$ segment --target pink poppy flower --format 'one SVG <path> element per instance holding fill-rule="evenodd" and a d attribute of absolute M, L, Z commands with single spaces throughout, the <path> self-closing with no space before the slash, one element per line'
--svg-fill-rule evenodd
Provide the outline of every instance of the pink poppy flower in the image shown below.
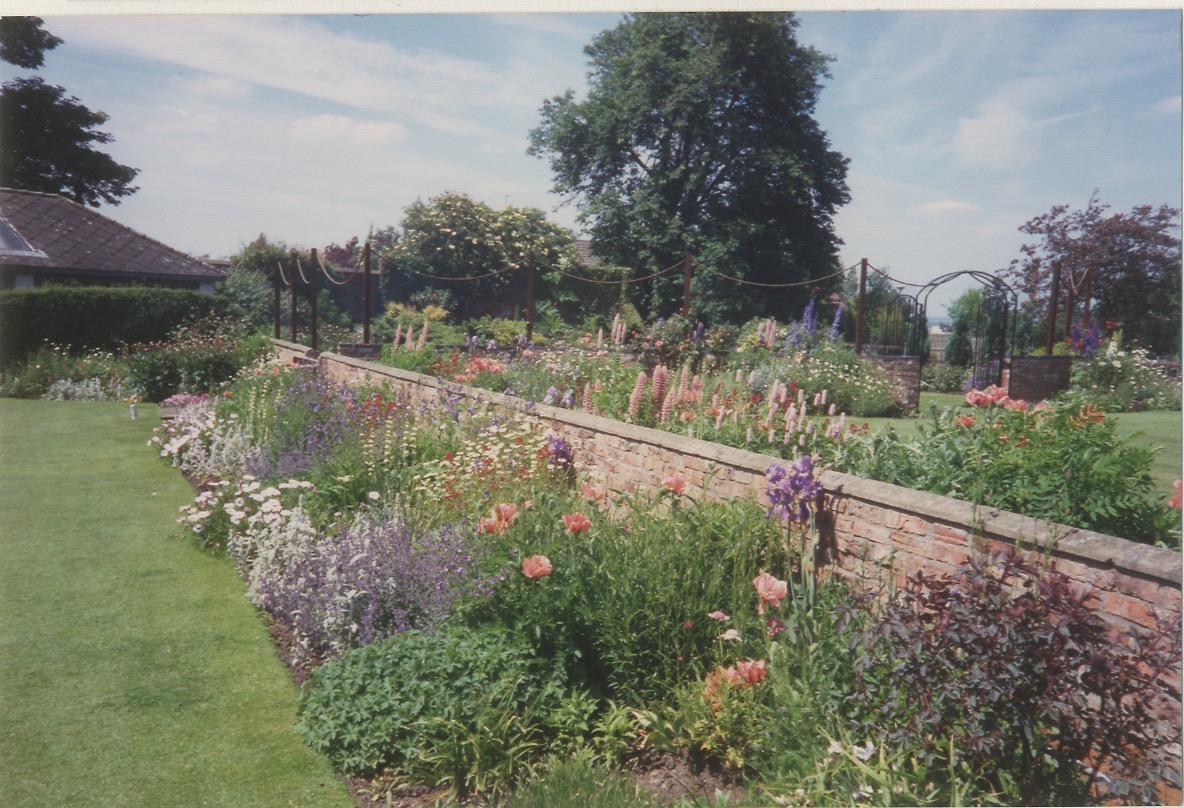
<path fill-rule="evenodd" d="M 971 427 L 975 424 L 975 420 L 974 416 L 968 415 L 960 415 L 955 419 L 959 426 L 967 428 Z"/>
<path fill-rule="evenodd" d="M 752 582 L 759 596 L 758 613 L 763 615 L 766 604 L 778 609 L 781 600 L 787 597 L 787 582 L 778 579 L 763 570 Z"/>
<path fill-rule="evenodd" d="M 774 637 L 786 628 L 785 624 L 776 617 L 769 617 L 766 622 L 769 636 Z"/>
<path fill-rule="evenodd" d="M 533 579 L 549 575 L 552 571 L 552 564 L 546 556 L 542 555 L 534 555 L 523 560 L 522 564 L 523 574 L 528 578 Z"/>
<path fill-rule="evenodd" d="M 1173 482 L 1175 493 L 1169 502 L 1170 507 L 1180 511 L 1184 506 L 1184 491 L 1182 491 L 1182 486 L 1184 486 L 1184 481 L 1180 480 L 1177 480 Z"/>
<path fill-rule="evenodd" d="M 493 512 L 495 518 L 507 525 L 513 522 L 518 517 L 518 507 L 511 503 L 499 503 L 494 506 Z"/>
<path fill-rule="evenodd" d="M 675 474 L 662 478 L 661 483 L 662 487 L 671 491 L 677 495 L 681 495 L 685 489 L 687 483 L 685 478 L 679 474 Z"/>
<path fill-rule="evenodd" d="M 495 534 L 503 532 L 505 528 L 505 524 L 494 518 L 481 518 L 479 521 L 479 528 L 480 532 L 485 533 Z"/>
<path fill-rule="evenodd" d="M 577 534 L 588 531 L 591 526 L 591 520 L 581 513 L 577 512 L 576 513 L 563 515 L 563 520 L 568 533 Z"/>

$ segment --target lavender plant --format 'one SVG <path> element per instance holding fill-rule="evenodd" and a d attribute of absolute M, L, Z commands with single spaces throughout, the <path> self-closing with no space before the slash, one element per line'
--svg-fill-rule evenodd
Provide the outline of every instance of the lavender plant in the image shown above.
<path fill-rule="evenodd" d="M 459 598 L 488 596 L 499 577 L 478 573 L 484 552 L 474 527 L 462 523 L 447 525 L 417 536 L 406 525 L 365 512 L 337 537 L 322 537 L 288 559 L 288 563 L 259 577 L 254 593 L 256 603 L 293 629 L 305 653 L 319 659 L 336 657 L 350 648 L 371 644 L 411 629 L 432 629 L 451 611 L 453 602 Z"/>

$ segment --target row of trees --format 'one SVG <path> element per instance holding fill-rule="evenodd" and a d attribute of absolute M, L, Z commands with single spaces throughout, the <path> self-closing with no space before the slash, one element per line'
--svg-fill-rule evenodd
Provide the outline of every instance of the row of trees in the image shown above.
<path fill-rule="evenodd" d="M 758 316 L 793 317 L 812 299 L 852 296 L 844 287 L 832 217 L 848 200 L 847 159 L 835 151 L 813 117 L 829 58 L 796 40 L 797 21 L 792 13 L 653 13 L 630 15 L 588 44 L 589 91 L 580 101 L 571 91 L 542 103 L 540 125 L 530 133 L 530 152 L 550 162 L 557 190 L 576 204 L 600 266 L 580 267 L 573 237 L 536 209 L 507 207 L 499 211 L 454 192 L 408 206 L 400 227 L 373 233 L 388 299 L 435 296 L 462 319 L 525 299 L 526 263 L 538 267 L 538 295 L 574 312 L 627 299 L 646 317 L 668 316 L 683 306 L 683 275 L 677 271 L 654 276 L 691 254 L 698 268 L 692 280 L 692 318 L 732 323 Z M 1083 211 L 1060 205 L 1020 226 L 1033 240 L 1000 276 L 1022 292 L 1033 320 L 1057 314 L 1053 330 L 1059 338 L 1074 323 L 1101 320 L 1123 325 L 1128 336 L 1156 353 L 1177 353 L 1181 325 L 1179 211 L 1165 205 L 1112 214 L 1095 193 Z M 131 183 L 137 172 L 93 148 L 112 139 L 96 128 L 108 119 L 35 76 L 7 81 L 0 90 L 0 175 L 7 186 L 66 195 L 84 204 L 114 203 L 137 189 Z M 0 60 L 35 70 L 61 41 L 35 17 L 0 17 Z M 357 238 L 343 246 L 330 245 L 326 255 L 341 266 L 357 263 Z M 580 284 L 570 273 L 611 281 L 649 278 L 631 286 Z"/>

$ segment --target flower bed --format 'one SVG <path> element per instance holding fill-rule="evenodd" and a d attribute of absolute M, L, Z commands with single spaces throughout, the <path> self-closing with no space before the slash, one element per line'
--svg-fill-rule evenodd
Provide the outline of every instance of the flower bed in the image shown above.
<path fill-rule="evenodd" d="M 845 804 L 874 798 L 937 804 L 954 800 L 1076 800 L 1093 793 L 1141 800 L 1162 774 L 1156 751 L 1178 740 L 1178 729 L 1149 720 L 1162 679 L 1178 675 L 1179 623 L 1115 639 L 1100 620 L 1043 594 L 1059 580 L 1010 556 L 951 571 L 942 581 L 964 581 L 966 627 L 985 632 L 999 623 L 993 608 L 1026 615 L 997 655 L 983 651 L 980 670 L 990 691 L 969 689 L 955 670 L 934 677 L 915 692 L 949 705 L 939 716 L 869 685 L 892 678 L 896 655 L 880 646 L 895 612 L 815 573 L 820 528 L 818 473 L 807 460 L 764 470 L 771 508 L 745 497 L 716 502 L 690 496 L 704 487 L 673 464 L 656 464 L 654 489 L 626 492 L 588 478 L 584 443 L 564 436 L 537 414 L 496 407 L 450 392 L 433 402 L 392 389 L 341 388 L 313 371 L 277 367 L 244 376 L 220 399 L 197 404 L 164 427 L 157 444 L 173 462 L 218 480 L 181 519 L 206 546 L 226 552 L 250 582 L 251 599 L 300 637 L 300 647 L 318 666 L 302 698 L 301 732 L 344 771 L 364 775 L 391 795 L 407 782 L 447 786 L 457 795 L 504 791 L 546 765 L 547 756 L 588 755 L 606 766 L 663 752 L 688 754 L 700 765 L 721 765 L 763 799 L 788 804 Z M 1075 701 L 1048 689 L 1014 687 L 1005 657 L 1036 681 L 1060 650 L 1045 629 L 1072 613 L 1071 640 L 1112 666 Z M 1021 700 L 1004 734 L 987 744 L 974 732 L 1003 713 L 977 708 L 991 692 Z M 1093 696 L 1117 699 L 1147 721 L 1123 724 L 1089 711 Z M 1048 750 L 1091 749 L 1092 771 Z M 1135 663 L 1160 666 L 1151 680 L 1127 675 Z M 944 604 L 917 602 L 913 612 L 939 614 Z M 1097 746 L 1098 727 L 1124 743 Z M 895 636 L 911 648 L 920 623 Z M 934 587 L 918 577 L 912 598 Z M 1021 580 L 1039 585 L 1001 595 Z M 871 730 L 869 715 L 892 717 Z M 1090 774 L 1105 762 L 1109 781 Z M 969 581 L 999 582 L 977 590 Z"/>

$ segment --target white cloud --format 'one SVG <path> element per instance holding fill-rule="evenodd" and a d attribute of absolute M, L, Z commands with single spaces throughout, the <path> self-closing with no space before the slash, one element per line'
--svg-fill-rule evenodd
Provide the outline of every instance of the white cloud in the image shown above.
<path fill-rule="evenodd" d="M 1015 168 L 1025 166 L 1036 156 L 1037 150 L 1032 137 L 1032 122 L 1025 113 L 1010 107 L 996 107 L 973 117 L 958 118 L 953 144 L 955 152 L 962 161 L 970 166 L 999 169 Z"/>
<path fill-rule="evenodd" d="M 507 103 L 533 110 L 539 100 L 507 89 L 517 85 L 491 65 L 437 51 L 400 49 L 391 44 L 332 31 L 317 21 L 298 17 L 205 15 L 196 17 L 144 16 L 122 18 L 117 25 L 107 18 L 61 18 L 54 27 L 72 43 L 118 55 L 148 59 L 199 72 L 193 89 L 240 100 L 253 87 L 284 91 L 330 103 L 399 116 L 448 133 L 480 133 L 493 139 L 498 136 L 474 119 L 475 110 L 496 108 Z"/>
<path fill-rule="evenodd" d="M 208 75 L 201 75 L 188 82 L 188 89 L 195 94 L 222 101 L 245 101 L 251 96 L 251 89 L 248 83 L 240 80 L 224 76 Z"/>
<path fill-rule="evenodd" d="M 199 112 L 171 106 L 164 106 L 157 109 L 155 117 L 143 125 L 148 134 L 156 136 L 205 135 L 213 133 L 219 129 L 221 118 L 216 112 Z"/>
<path fill-rule="evenodd" d="M 953 215 L 961 215 L 981 213 L 982 209 L 979 205 L 970 202 L 948 199 L 911 206 L 905 211 L 910 215 L 926 217 L 941 217 Z"/>
<path fill-rule="evenodd" d="M 341 142 L 359 145 L 368 145 L 385 142 L 397 142 L 407 140 L 408 134 L 406 127 L 400 124 L 388 122 L 360 122 L 344 116 L 327 114 L 301 118 L 292 122 L 288 132 L 294 140 L 302 142 Z"/>

